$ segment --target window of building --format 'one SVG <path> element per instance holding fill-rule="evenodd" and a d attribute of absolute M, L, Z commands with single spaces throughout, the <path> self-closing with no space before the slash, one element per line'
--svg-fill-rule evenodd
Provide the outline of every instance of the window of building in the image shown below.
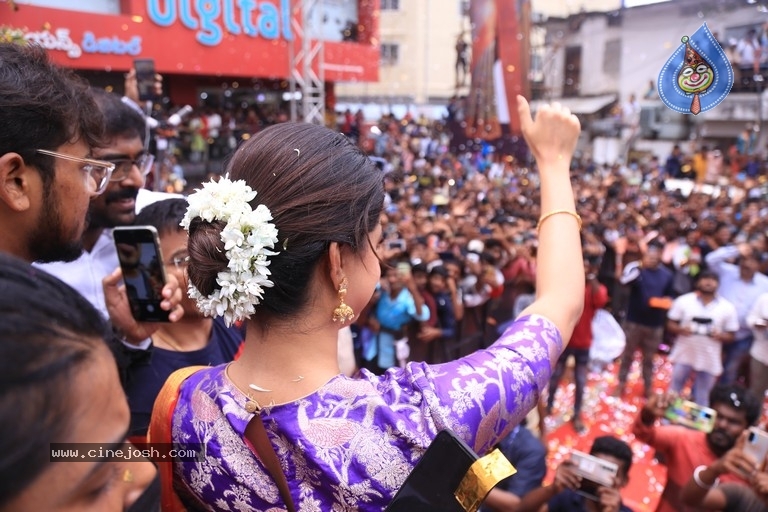
<path fill-rule="evenodd" d="M 383 10 L 399 10 L 399 0 L 381 0 L 381 5 L 380 9 Z"/>
<path fill-rule="evenodd" d="M 573 97 L 579 95 L 580 87 L 581 64 L 582 50 L 580 46 L 565 47 L 565 68 L 564 72 L 565 78 L 563 92 L 563 97 Z"/>
<path fill-rule="evenodd" d="M 621 40 L 619 39 L 606 41 L 603 59 L 603 71 L 606 73 L 620 73 L 621 44 Z"/>
<path fill-rule="evenodd" d="M 380 47 L 381 49 L 381 65 L 392 66 L 396 65 L 398 63 L 399 53 L 399 45 L 396 43 L 382 43 Z"/>

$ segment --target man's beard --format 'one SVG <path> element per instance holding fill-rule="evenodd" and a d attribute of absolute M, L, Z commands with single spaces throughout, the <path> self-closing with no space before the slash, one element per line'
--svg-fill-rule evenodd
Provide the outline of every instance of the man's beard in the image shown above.
<path fill-rule="evenodd" d="M 59 199 L 53 197 L 53 187 L 49 185 L 44 193 L 44 202 L 48 207 L 43 210 L 41 221 L 29 237 L 29 253 L 34 261 L 44 263 L 60 261 L 69 262 L 78 258 L 83 251 L 82 232 L 76 233 L 77 237 L 73 239 L 66 236 L 63 230 Z"/>
<path fill-rule="evenodd" d="M 707 436 L 708 443 L 715 453 L 719 456 L 725 453 L 735 445 L 736 439 L 728 434 L 724 429 L 714 428 Z"/>

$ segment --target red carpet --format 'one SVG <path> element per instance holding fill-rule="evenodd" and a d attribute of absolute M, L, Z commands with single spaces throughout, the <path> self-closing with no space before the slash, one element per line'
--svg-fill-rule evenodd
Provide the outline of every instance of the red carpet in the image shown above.
<path fill-rule="evenodd" d="M 630 387 L 622 399 L 612 397 L 617 381 L 618 364 L 612 364 L 601 372 L 590 372 L 584 399 L 582 417 L 588 431 L 581 436 L 576 433 L 570 421 L 572 415 L 574 386 L 567 373 L 556 395 L 552 415 L 546 419 L 546 442 L 549 451 L 548 460 L 549 471 L 545 483 L 552 482 L 556 466 L 574 449 L 585 452 L 589 451 L 593 438 L 603 435 L 615 435 L 631 445 L 634 455 L 633 465 L 630 471 L 629 484 L 621 492 L 624 503 L 636 512 L 652 512 L 655 508 L 666 480 L 666 467 L 653 460 L 654 453 L 651 448 L 635 440 L 631 432 L 631 424 L 644 402 L 642 381 L 638 360 L 631 369 L 628 381 Z M 654 389 L 667 389 L 671 367 L 664 357 L 657 356 L 655 360 L 655 378 Z"/>

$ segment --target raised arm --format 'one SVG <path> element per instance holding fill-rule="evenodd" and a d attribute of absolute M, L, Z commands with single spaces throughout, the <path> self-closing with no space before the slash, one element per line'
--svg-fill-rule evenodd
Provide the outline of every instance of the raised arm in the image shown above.
<path fill-rule="evenodd" d="M 570 163 L 580 131 L 579 121 L 570 111 L 556 103 L 539 109 L 534 120 L 531 116 L 529 104 L 522 96 L 518 96 L 518 109 L 523 134 L 538 165 L 541 184 L 541 217 L 539 223 L 539 242 L 537 258 L 536 287 L 536 300 L 522 314 L 539 314 L 549 319 L 557 326 L 563 340 L 570 339 L 574 327 L 581 315 L 583 308 L 585 280 L 580 236 L 581 220 L 576 214 L 574 196 L 570 179 Z"/>
<path fill-rule="evenodd" d="M 709 253 L 705 258 L 706 264 L 710 270 L 720 275 L 729 268 L 735 269 L 734 264 L 729 264 L 727 260 L 736 258 L 741 255 L 740 247 L 733 245 L 729 246 L 721 247 Z"/>

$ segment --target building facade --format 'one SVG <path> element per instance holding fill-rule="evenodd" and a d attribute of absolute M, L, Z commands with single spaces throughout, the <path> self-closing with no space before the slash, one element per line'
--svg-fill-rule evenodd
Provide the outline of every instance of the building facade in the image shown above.
<path fill-rule="evenodd" d="M 259 1 L 217 0 L 203 2 L 186 0 L 21 0 L 0 5 L 0 25 L 4 31 L 22 32 L 25 40 L 43 45 L 57 63 L 77 70 L 94 84 L 121 90 L 124 73 L 132 67 L 135 59 L 152 59 L 157 72 L 163 76 L 164 87 L 174 104 L 198 106 L 204 99 L 236 97 L 247 102 L 280 102 L 289 88 L 291 73 L 291 52 L 301 51 L 301 35 L 304 31 L 300 0 L 263 0 Z M 312 38 L 324 40 L 323 71 L 329 98 L 333 98 L 333 84 L 340 81 L 378 81 L 379 57 L 378 0 L 315 0 L 307 28 Z"/>
<path fill-rule="evenodd" d="M 468 87 L 456 87 L 456 45 L 458 37 L 463 33 L 467 42 L 471 40 L 468 12 L 469 0 L 381 0 L 379 21 L 381 61 L 378 82 L 361 83 L 353 81 L 338 84 L 336 88 L 338 103 L 356 107 L 380 105 L 383 112 L 391 109 L 402 114 L 404 108 L 429 113 L 440 111 L 454 94 L 467 94 Z"/>
<path fill-rule="evenodd" d="M 604 12 L 582 12 L 564 17 L 545 17 L 536 26 L 545 33 L 537 75 L 540 81 L 532 86 L 535 96 L 543 100 L 562 102 L 585 120 L 585 143 L 598 138 L 621 138 L 621 110 L 632 94 L 638 99 L 641 108 L 639 137 L 635 147 L 656 148 L 656 154 L 663 154 L 676 142 L 691 140 L 704 144 L 726 146 L 747 128 L 760 132 L 768 111 L 768 106 L 761 82 L 740 75 L 738 63 L 734 64 L 736 83 L 727 98 L 714 109 L 695 116 L 676 113 L 666 108 L 658 98 L 656 83 L 661 68 L 681 43 L 682 36 L 692 34 L 705 22 L 729 55 L 736 56 L 735 48 L 752 27 L 759 33 L 768 16 L 765 7 L 736 0 L 672 0 L 658 3 Z M 761 73 L 768 79 L 767 63 L 764 58 Z M 621 152 L 613 151 L 609 162 Z"/>

